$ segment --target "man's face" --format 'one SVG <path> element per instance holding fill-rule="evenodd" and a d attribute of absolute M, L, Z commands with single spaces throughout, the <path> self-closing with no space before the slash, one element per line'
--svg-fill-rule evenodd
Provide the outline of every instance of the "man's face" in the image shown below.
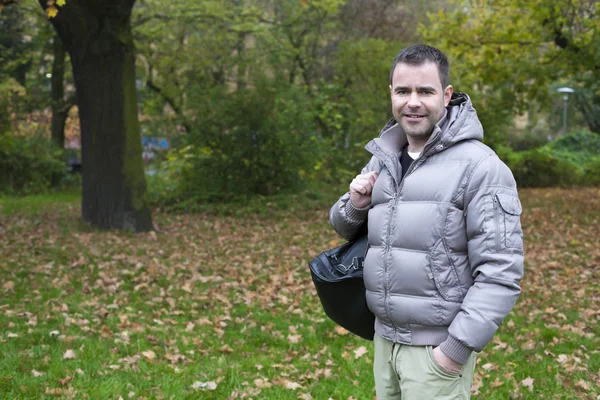
<path fill-rule="evenodd" d="M 393 115 L 408 136 L 415 138 L 428 139 L 432 132 L 435 125 L 444 114 L 444 109 L 449 103 L 453 91 L 452 86 L 442 88 L 437 65 L 431 61 L 418 66 L 401 63 L 396 66 L 390 88 Z"/>

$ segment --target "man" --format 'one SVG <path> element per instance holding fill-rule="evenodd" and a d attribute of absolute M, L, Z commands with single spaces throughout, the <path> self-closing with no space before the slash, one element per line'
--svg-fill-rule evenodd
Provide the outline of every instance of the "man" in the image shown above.
<path fill-rule="evenodd" d="M 523 274 L 523 248 L 520 221 L 521 208 L 514 179 L 510 171 L 491 149 L 482 143 L 483 130 L 468 95 L 454 92 L 449 82 L 449 66 L 446 56 L 436 48 L 417 44 L 400 51 L 392 64 L 390 92 L 393 116 L 377 138 L 368 143 L 366 149 L 374 155 L 365 168 L 350 184 L 349 192 L 342 196 L 330 211 L 330 221 L 335 230 L 347 239 L 352 239 L 364 223 L 368 224 L 369 248 L 364 261 L 364 276 L 367 304 L 376 317 L 374 371 L 377 400 L 469 399 L 476 353 L 489 343 L 498 327 L 514 305 L 520 293 L 519 283 Z"/>

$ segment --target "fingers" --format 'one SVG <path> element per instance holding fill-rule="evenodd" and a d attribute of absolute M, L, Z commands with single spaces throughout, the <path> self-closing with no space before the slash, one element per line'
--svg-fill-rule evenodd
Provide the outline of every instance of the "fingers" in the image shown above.
<path fill-rule="evenodd" d="M 371 187 L 373 187 L 377 178 L 378 178 L 378 172 L 376 171 L 372 171 L 372 172 L 365 174 L 367 175 L 371 185 Z"/>
<path fill-rule="evenodd" d="M 362 182 L 357 182 L 353 180 L 350 185 L 350 192 L 353 193 L 358 193 L 363 195 L 367 195 L 369 193 L 368 189 L 365 184 L 361 183 Z"/>
<path fill-rule="evenodd" d="M 370 195 L 378 175 L 377 171 L 373 171 L 368 173 L 364 174 L 357 175 L 351 183 L 350 186 L 350 192 L 358 193 L 364 195 Z"/>

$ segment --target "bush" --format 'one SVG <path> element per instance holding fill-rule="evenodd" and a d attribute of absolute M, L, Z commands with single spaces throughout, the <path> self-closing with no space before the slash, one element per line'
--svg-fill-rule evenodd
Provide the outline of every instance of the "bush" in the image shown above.
<path fill-rule="evenodd" d="M 67 172 L 62 152 L 50 140 L 38 135 L 29 138 L 5 134 L 0 136 L 0 193 L 23 194 L 42 192 L 49 188 L 59 186 L 67 177 Z"/>
<path fill-rule="evenodd" d="M 183 148 L 171 150 L 157 175 L 150 179 L 151 201 L 162 203 L 187 201 L 194 202 L 220 202 L 256 195 L 271 195 L 287 189 L 299 188 L 313 177 L 319 157 L 320 147 L 314 123 L 314 117 L 308 96 L 300 88 L 280 85 L 273 81 L 266 81 L 251 89 L 241 89 L 229 94 L 219 90 L 210 95 L 209 106 L 199 105 L 199 116 Z"/>
<path fill-rule="evenodd" d="M 546 187 L 557 186 L 566 187 L 579 185 L 584 186 L 592 186 L 600 184 L 600 136 L 587 131 L 576 131 L 562 137 L 539 148 L 521 152 L 516 152 L 506 146 L 500 146 L 496 149 L 496 153 L 511 169 L 519 186 L 524 187 Z"/>
<path fill-rule="evenodd" d="M 577 131 L 571 132 L 569 134 L 561 136 L 548 145 L 550 149 L 560 151 L 579 152 L 596 155 L 600 154 L 600 135 L 586 130 L 581 130 Z"/>
<path fill-rule="evenodd" d="M 581 183 L 586 186 L 596 186 L 600 185 L 600 157 L 596 157 L 593 161 L 590 162 L 585 165 L 582 178 Z"/>
<path fill-rule="evenodd" d="M 582 173 L 581 169 L 569 162 L 550 153 L 547 149 L 541 148 L 513 154 L 508 157 L 506 161 L 513 173 L 519 187 L 551 187 L 555 186 L 566 187 L 577 185 L 580 181 Z"/>
<path fill-rule="evenodd" d="M 513 134 L 507 134 L 507 142 L 508 146 L 516 151 L 524 151 L 533 149 L 541 147 L 547 144 L 548 142 L 547 134 L 542 134 L 529 131 L 525 133 L 520 135 Z"/>
<path fill-rule="evenodd" d="M 546 146 L 551 153 L 557 157 L 563 158 L 574 164 L 584 168 L 587 163 L 593 162 L 596 158 L 600 156 L 600 135 L 584 130 L 579 130 L 560 137 Z"/>

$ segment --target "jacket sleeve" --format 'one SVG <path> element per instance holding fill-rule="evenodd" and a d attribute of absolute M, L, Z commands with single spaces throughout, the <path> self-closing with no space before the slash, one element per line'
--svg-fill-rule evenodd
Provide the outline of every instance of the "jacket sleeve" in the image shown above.
<path fill-rule="evenodd" d="M 524 272 L 524 254 L 520 215 L 522 210 L 513 176 L 510 170 L 494 153 L 485 158 L 474 168 L 464 193 L 465 217 L 468 257 L 474 283 L 467 292 L 459 312 L 449 327 L 449 335 L 446 341 L 440 344 L 440 348 L 448 357 L 461 364 L 466 363 L 472 350 L 480 352 L 491 340 L 500 325 L 516 303 L 521 291 L 519 284 Z"/>
<path fill-rule="evenodd" d="M 366 221 L 371 206 L 360 208 L 355 208 L 350 200 L 350 194 L 348 191 L 336 202 L 330 210 L 329 217 L 330 223 L 335 231 L 347 240 L 353 240 L 361 229 L 361 227 Z M 366 166 L 362 169 L 361 174 L 373 171 L 381 171 L 378 159 L 373 156 Z"/>

